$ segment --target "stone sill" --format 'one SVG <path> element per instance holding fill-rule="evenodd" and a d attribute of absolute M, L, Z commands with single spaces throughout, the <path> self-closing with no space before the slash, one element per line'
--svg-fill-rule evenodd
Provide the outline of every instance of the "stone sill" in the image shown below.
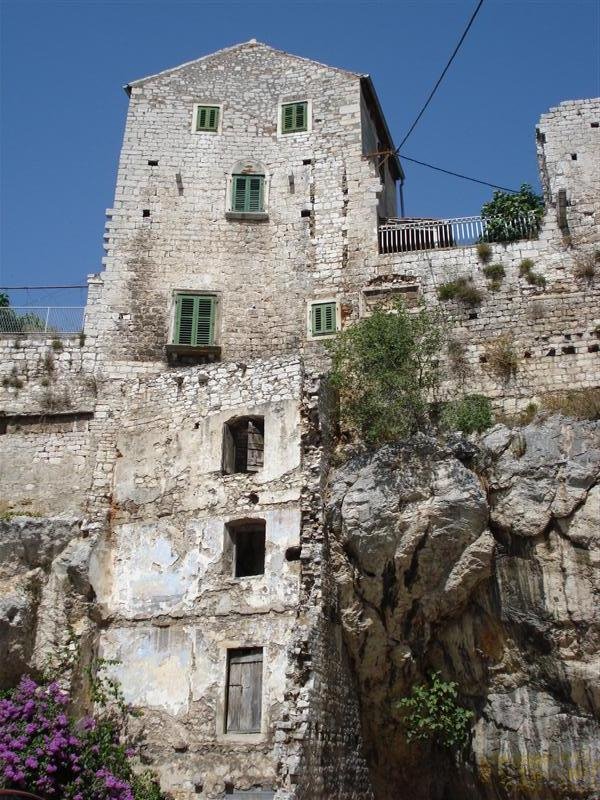
<path fill-rule="evenodd" d="M 268 213 L 264 212 L 241 212 L 227 211 L 225 215 L 226 219 L 232 221 L 262 222 L 268 221 L 269 217 Z"/>
<path fill-rule="evenodd" d="M 174 344 L 167 344 L 165 347 L 167 358 L 170 363 L 178 363 L 190 360 L 200 363 L 207 363 L 221 360 L 221 347 L 217 346 L 197 346 Z"/>

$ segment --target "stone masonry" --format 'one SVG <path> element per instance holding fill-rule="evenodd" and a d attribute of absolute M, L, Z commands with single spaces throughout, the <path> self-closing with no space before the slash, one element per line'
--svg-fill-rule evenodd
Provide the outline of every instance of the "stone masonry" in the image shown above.
<path fill-rule="evenodd" d="M 459 390 L 485 392 L 500 410 L 517 411 L 553 390 L 599 386 L 600 304 L 597 279 L 581 268 L 598 253 L 598 101 L 568 102 L 541 118 L 537 139 L 547 210 L 538 239 L 493 246 L 493 260 L 506 270 L 501 286 L 492 290 L 473 247 L 380 255 L 377 223 L 396 216 L 396 182 L 403 178 L 384 119 L 370 78 L 293 56 L 252 40 L 126 86 L 130 101 L 113 206 L 107 213 L 104 271 L 90 277 L 84 338 L 63 339 L 61 346 L 34 335 L 0 339 L 0 436 L 2 503 L 10 515 L 68 516 L 74 541 L 86 544 L 91 624 L 81 625 L 90 657 L 112 658 L 127 701 L 143 712 L 136 724 L 144 743 L 142 755 L 176 800 L 235 797 L 316 800 L 367 800 L 374 796 L 360 730 L 360 711 L 341 629 L 322 508 L 330 452 L 332 405 L 323 376 L 328 366 L 325 349 L 310 326 L 311 303 L 334 302 L 337 330 L 400 294 L 436 304 L 439 284 L 464 274 L 484 292 L 477 308 L 449 302 L 454 337 L 463 343 L 465 371 Z M 172 358 L 177 294 L 209 295 L 215 299 L 213 348 L 182 361 Z M 233 730 L 230 721 L 234 659 L 262 658 L 258 722 L 252 731 Z M 244 419 L 259 427 L 264 447 L 257 471 L 228 468 L 228 438 Z M 260 524 L 264 531 L 264 564 L 255 574 L 235 575 L 239 531 Z M 264 175 L 264 209 L 241 214 L 232 207 L 233 180 L 238 175 Z M 494 340 L 508 333 L 520 359 L 516 373 L 506 382 L 491 374 L 485 356 Z M 304 132 L 281 132 L 282 103 L 305 102 L 309 119 Z M 219 108 L 217 130 L 195 131 L 196 106 Z M 531 258 L 547 286 L 530 286 L 518 272 L 522 259 Z M 64 646 L 68 632 L 62 618 L 43 639 L 47 650 Z M 456 390 L 456 375 L 443 388 Z"/>

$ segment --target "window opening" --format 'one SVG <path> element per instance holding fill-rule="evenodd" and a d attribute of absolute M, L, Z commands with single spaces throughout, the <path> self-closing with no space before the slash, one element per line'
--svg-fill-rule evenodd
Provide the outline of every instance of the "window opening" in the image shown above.
<path fill-rule="evenodd" d="M 227 527 L 233 548 L 233 575 L 237 578 L 263 575 L 265 570 L 266 524 L 264 520 L 252 519 L 253 520 L 233 521 L 228 523 Z"/>
<path fill-rule="evenodd" d="M 176 315 L 174 337 L 174 344 L 188 345 L 200 347 L 205 346 L 212 346 L 214 342 L 215 314 L 216 310 L 216 297 L 212 296 L 178 294 L 176 302 Z"/>
<path fill-rule="evenodd" d="M 222 469 L 225 474 L 257 472 L 264 466 L 264 417 L 253 416 L 247 417 L 235 418 L 224 424 L 223 435 L 223 448 Z"/>
<path fill-rule="evenodd" d="M 218 130 L 219 118 L 219 106 L 204 106 L 198 105 L 196 113 L 196 131 L 208 131 L 215 132 Z"/>
<path fill-rule="evenodd" d="M 311 319 L 312 335 L 317 336 L 335 333 L 336 329 L 336 302 L 328 302 L 326 303 L 316 303 L 311 306 Z"/>
<path fill-rule="evenodd" d="M 227 677 L 226 715 L 226 732 L 253 733 L 260 732 L 262 707 L 262 690 L 263 648 L 258 648 L 228 650 Z"/>
<path fill-rule="evenodd" d="M 283 133 L 288 133 L 306 131 L 308 118 L 308 104 L 305 100 L 304 102 L 288 103 L 282 105 L 282 118 L 281 129 Z"/>
<path fill-rule="evenodd" d="M 264 211 L 264 175 L 232 175 L 232 210 L 238 212 L 256 213 Z"/>

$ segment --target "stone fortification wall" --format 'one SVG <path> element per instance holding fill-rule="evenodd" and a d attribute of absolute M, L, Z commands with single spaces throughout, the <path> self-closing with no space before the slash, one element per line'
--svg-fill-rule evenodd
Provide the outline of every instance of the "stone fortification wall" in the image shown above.
<path fill-rule="evenodd" d="M 364 287 L 367 291 L 357 302 L 364 302 L 371 288 L 381 290 L 385 299 L 400 294 L 408 288 L 416 288 L 429 307 L 439 304 L 451 319 L 451 339 L 459 345 L 461 364 L 448 358 L 448 372 L 453 377 L 445 389 L 483 393 L 492 399 L 497 408 L 510 412 L 520 410 L 546 393 L 576 388 L 597 387 L 600 383 L 600 266 L 595 266 L 596 275 L 591 278 L 584 275 L 582 267 L 596 258 L 594 249 L 566 247 L 547 231 L 554 226 L 550 218 L 543 229 L 539 240 L 492 246 L 491 264 L 502 264 L 505 274 L 497 288 L 486 278 L 475 248 L 459 248 L 380 257 L 378 270 L 380 274 Z M 482 301 L 474 306 L 455 300 L 440 303 L 438 296 L 439 286 L 462 277 L 468 278 L 481 293 Z M 515 353 L 515 372 L 501 374 L 494 366 L 494 351 L 507 346 Z M 533 271 L 545 279 L 546 286 L 531 285 L 519 271 L 525 258 L 533 262 Z"/>
<path fill-rule="evenodd" d="M 29 336 L 11 336 L 4 334 L 0 337 L 0 416 L 47 414 L 94 410 L 96 388 L 93 374 L 95 362 L 95 353 L 85 345 L 85 340 L 79 337 L 46 337 L 38 334 Z"/>
<path fill-rule="evenodd" d="M 600 242 L 600 204 L 598 200 L 600 185 L 600 98 L 564 102 L 542 115 L 536 130 L 536 141 L 542 182 L 546 203 L 555 213 L 559 219 L 564 237 L 576 244 L 591 244 Z M 561 208 L 563 200 L 560 193 L 564 194 L 564 217 Z"/>

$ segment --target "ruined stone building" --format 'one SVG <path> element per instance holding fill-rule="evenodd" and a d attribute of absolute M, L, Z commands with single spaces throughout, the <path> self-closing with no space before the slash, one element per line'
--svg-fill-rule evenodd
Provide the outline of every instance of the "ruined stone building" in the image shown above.
<path fill-rule="evenodd" d="M 536 137 L 547 210 L 539 235 L 492 247 L 507 276 L 492 292 L 471 241 L 463 245 L 447 221 L 401 224 L 397 200 L 404 175 L 370 77 L 327 66 L 251 41 L 128 84 L 129 106 L 113 207 L 107 211 L 104 269 L 90 278 L 84 335 L 1 334 L 0 440 L 2 495 L 12 516 L 4 531 L 11 541 L 44 541 L 15 561 L 24 598 L 54 564 L 30 605 L 7 626 L 7 659 L 0 673 L 3 683 L 36 664 L 72 630 L 83 653 L 119 660 L 114 669 L 129 703 L 143 710 L 144 757 L 175 798 L 286 798 L 363 800 L 374 796 L 361 730 L 360 705 L 341 635 L 340 610 L 328 559 L 330 544 L 322 510 L 331 435 L 331 402 L 321 380 L 327 365 L 324 341 L 393 297 L 436 304 L 438 284 L 460 275 L 470 276 L 486 295 L 477 309 L 449 302 L 470 369 L 469 390 L 488 394 L 498 409 L 517 412 L 548 390 L 599 386 L 600 304 L 597 289 L 583 269 L 598 249 L 598 101 L 567 102 L 542 117 Z M 523 361 L 508 384 L 486 370 L 486 347 L 509 330 Z M 528 284 L 518 266 L 532 258 L 546 286 Z"/>

